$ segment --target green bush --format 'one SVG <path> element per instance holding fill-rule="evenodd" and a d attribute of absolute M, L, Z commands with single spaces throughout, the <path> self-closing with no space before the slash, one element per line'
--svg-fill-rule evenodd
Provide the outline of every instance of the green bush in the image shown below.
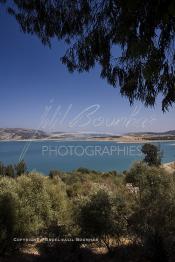
<path fill-rule="evenodd" d="M 31 237 L 43 236 L 47 233 L 50 226 L 59 227 L 64 225 L 67 218 L 67 214 L 68 210 L 66 190 L 62 181 L 53 181 L 39 174 L 31 174 L 27 175 L 22 175 L 14 179 L 3 177 L 0 180 L 0 213 L 2 214 L 0 220 L 0 249 L 1 253 L 13 247 L 15 243 L 13 241 L 14 237 L 26 238 Z"/>
<path fill-rule="evenodd" d="M 61 177 L 59 176 L 63 173 L 61 171 L 57 170 L 51 170 L 49 173 L 49 177 L 52 179 L 57 177 Z"/>
<path fill-rule="evenodd" d="M 1 161 L 0 164 L 0 176 L 4 176 L 13 177 L 13 178 L 17 176 L 19 176 L 23 174 L 27 174 L 28 173 L 27 170 L 27 166 L 24 160 L 23 160 L 18 163 L 14 165 L 10 165 L 12 164 L 5 166 Z"/>
<path fill-rule="evenodd" d="M 95 174 L 94 172 L 86 173 L 75 172 L 69 173 L 64 173 L 56 171 L 52 172 L 53 176 L 47 177 L 37 173 L 32 173 L 18 176 L 6 175 L 0 176 L 0 254 L 8 253 L 19 247 L 18 243 L 13 241 L 13 238 L 26 238 L 42 236 L 53 237 L 74 237 L 99 238 L 98 244 L 106 246 L 110 252 L 114 246 L 119 248 L 123 245 L 126 251 L 128 247 L 123 241 L 128 240 L 133 240 L 132 244 L 145 250 L 145 254 L 150 261 L 161 261 L 165 262 L 174 255 L 175 237 L 175 178 L 174 174 L 167 174 L 164 169 L 141 162 L 137 162 L 133 166 L 123 177 L 113 172 Z M 0 170 L 5 170 L 3 165 L 0 165 Z M 133 184 L 128 187 L 126 183 Z"/>
<path fill-rule="evenodd" d="M 79 172 L 83 174 L 89 174 L 91 171 L 87 168 L 81 167 L 77 169 L 76 172 Z"/>
<path fill-rule="evenodd" d="M 4 165 L 0 160 L 0 176 L 3 176 L 4 174 L 5 168 L 4 170 Z"/>
<path fill-rule="evenodd" d="M 98 238 L 99 242 L 104 243 L 110 252 L 111 248 L 112 240 L 115 240 L 115 243 L 119 243 L 121 237 L 125 235 L 127 230 L 127 221 L 126 217 L 128 217 L 130 213 L 126 202 L 126 198 L 118 193 L 114 198 L 110 196 L 106 191 L 100 191 L 95 194 L 91 196 L 89 200 L 80 207 L 79 212 L 77 216 L 77 222 L 80 228 L 80 235 L 90 238 Z"/>
<path fill-rule="evenodd" d="M 15 171 L 13 165 L 6 165 L 8 166 L 4 167 L 4 172 L 6 176 L 13 177 L 15 176 Z"/>
<path fill-rule="evenodd" d="M 142 172 L 136 173 L 137 179 L 137 184 L 139 187 L 139 191 L 136 197 L 136 203 L 133 214 L 130 224 L 133 231 L 141 241 L 145 249 L 146 254 L 150 256 L 151 261 L 168 261 L 168 257 L 172 255 L 174 249 L 175 241 L 175 181 L 173 176 L 167 173 L 162 169 L 154 167 L 141 167 Z M 135 169 L 135 171 L 139 169 Z"/>
<path fill-rule="evenodd" d="M 161 152 L 159 147 L 155 145 L 151 144 L 147 144 L 149 143 L 143 145 L 141 150 L 143 154 L 145 154 L 144 162 L 148 164 L 150 166 L 160 166 L 161 162 L 162 153 Z"/>
<path fill-rule="evenodd" d="M 26 173 L 27 171 L 27 166 L 24 160 L 22 160 L 16 165 L 15 166 L 16 175 L 19 176 Z"/>

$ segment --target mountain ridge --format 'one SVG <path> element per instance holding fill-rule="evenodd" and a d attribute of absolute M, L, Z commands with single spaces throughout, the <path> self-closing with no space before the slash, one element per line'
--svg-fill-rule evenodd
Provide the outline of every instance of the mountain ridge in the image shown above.
<path fill-rule="evenodd" d="M 58 131 L 50 132 L 50 133 L 42 130 L 38 130 L 30 128 L 0 128 L 0 139 L 1 141 L 6 140 L 10 141 L 17 140 L 34 140 L 41 139 L 39 140 L 46 139 L 51 140 L 55 139 L 61 140 L 68 139 L 79 140 L 77 139 L 88 140 L 92 139 L 96 140 L 100 139 L 105 141 L 120 140 L 128 141 L 153 140 L 175 140 L 175 130 L 170 130 L 162 132 L 132 132 L 121 135 L 117 134 L 108 133 L 84 132 L 62 132 Z"/>

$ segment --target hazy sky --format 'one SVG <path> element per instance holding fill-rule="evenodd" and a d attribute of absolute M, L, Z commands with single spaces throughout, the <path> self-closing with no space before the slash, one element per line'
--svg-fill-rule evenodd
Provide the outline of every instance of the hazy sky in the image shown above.
<path fill-rule="evenodd" d="M 175 129 L 175 123 L 174 119 L 175 107 L 165 114 L 161 113 L 161 106 L 159 101 L 154 109 L 145 108 L 141 103 L 137 103 L 131 108 L 127 99 L 121 97 L 117 88 L 115 89 L 108 85 L 105 80 L 100 79 L 98 67 L 97 67 L 89 73 L 77 74 L 79 73 L 70 74 L 67 70 L 65 66 L 61 64 L 60 58 L 64 53 L 65 47 L 63 43 L 54 42 L 52 49 L 43 46 L 35 36 L 26 35 L 21 32 L 17 23 L 13 18 L 1 11 L 0 16 L 0 110 L 1 114 L 0 121 L 0 127 L 16 127 L 37 128 L 44 129 L 48 131 L 63 131 L 70 132 L 74 131 L 87 132 L 96 132 L 121 133 L 135 131 L 162 131 Z"/>

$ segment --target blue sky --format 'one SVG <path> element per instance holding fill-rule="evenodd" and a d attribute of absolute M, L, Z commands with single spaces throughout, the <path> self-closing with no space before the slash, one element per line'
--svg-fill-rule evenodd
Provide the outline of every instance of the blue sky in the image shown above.
<path fill-rule="evenodd" d="M 162 131 L 175 129 L 175 123 L 174 119 L 175 107 L 165 114 L 162 113 L 160 101 L 158 101 L 156 107 L 151 109 L 145 108 L 142 104 L 138 102 L 131 108 L 127 99 L 121 97 L 117 88 L 115 89 L 108 85 L 105 80 L 100 79 L 98 66 L 90 72 L 81 74 L 76 73 L 70 74 L 67 70 L 65 66 L 61 64 L 60 57 L 64 54 L 65 48 L 64 44 L 54 41 L 52 49 L 43 46 L 35 36 L 26 35 L 21 32 L 16 21 L 2 10 L 0 14 L 0 96 L 0 110 L 1 114 L 0 121 L 0 127 L 14 127 L 37 128 L 43 129 L 47 131 L 86 132 L 93 132 L 124 133 L 138 131 Z"/>

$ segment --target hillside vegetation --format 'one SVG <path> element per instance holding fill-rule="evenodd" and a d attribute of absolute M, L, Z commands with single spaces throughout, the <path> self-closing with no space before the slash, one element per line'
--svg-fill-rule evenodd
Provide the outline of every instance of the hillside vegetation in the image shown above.
<path fill-rule="evenodd" d="M 161 168 L 138 162 L 127 172 L 119 175 L 116 171 L 105 173 L 100 173 L 83 168 L 74 171 L 70 173 L 64 173 L 54 169 L 47 177 L 37 173 L 19 173 L 12 177 L 1 174 L 0 179 L 0 247 L 1 261 L 28 261 L 29 257 L 33 261 L 117 261 L 152 261 L 174 261 L 175 257 L 175 175 L 167 173 Z M 36 251 L 31 254 L 25 254 L 24 249 L 29 250 L 31 246 Z"/>

